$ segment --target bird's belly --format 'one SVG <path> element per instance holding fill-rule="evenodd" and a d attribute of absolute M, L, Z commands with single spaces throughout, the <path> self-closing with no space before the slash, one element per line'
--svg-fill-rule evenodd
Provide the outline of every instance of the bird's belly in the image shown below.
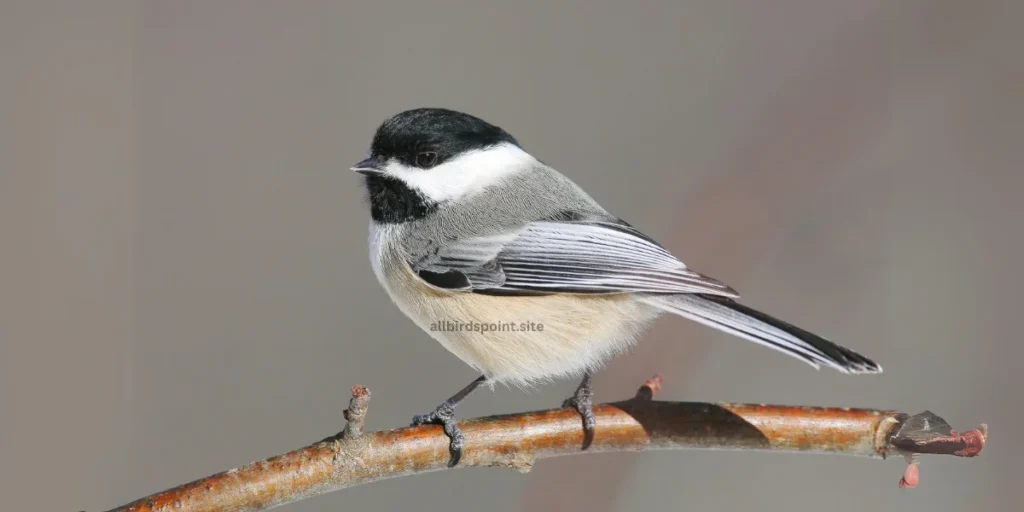
<path fill-rule="evenodd" d="M 578 374 L 597 367 L 610 357 L 628 348 L 657 312 L 626 295 L 491 296 L 464 292 L 450 292 L 429 287 L 412 274 L 407 268 L 403 270 L 411 275 L 390 280 L 385 272 L 386 287 L 401 310 L 447 349 L 494 381 L 523 385 L 536 381 Z"/>
<path fill-rule="evenodd" d="M 533 381 L 578 374 L 598 366 L 612 356 L 628 348 L 653 314 L 626 296 L 575 296 L 563 295 L 516 297 L 498 297 L 467 293 L 430 296 L 414 306 L 410 316 L 444 346 L 465 362 L 478 369 L 493 380 L 524 384 Z"/>

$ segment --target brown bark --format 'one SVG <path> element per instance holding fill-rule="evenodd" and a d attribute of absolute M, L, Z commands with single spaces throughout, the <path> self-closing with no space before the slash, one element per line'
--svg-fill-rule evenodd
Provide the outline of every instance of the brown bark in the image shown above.
<path fill-rule="evenodd" d="M 913 458 L 918 453 L 943 454 L 970 457 L 979 455 L 987 439 L 986 425 L 962 434 L 952 431 L 944 420 L 929 412 L 911 416 L 900 412 L 863 409 L 652 401 L 661 379 L 652 378 L 630 400 L 596 406 L 597 432 L 593 445 L 586 453 L 695 448 L 810 452 L 884 458 L 895 453 L 906 457 L 909 465 L 900 485 L 907 488 L 917 484 L 918 473 Z M 223 472 L 136 501 L 111 511 L 256 511 L 344 488 L 384 479 L 447 469 L 448 442 L 439 426 L 423 426 L 360 434 L 370 394 L 366 388 L 356 387 L 347 417 L 351 421 L 340 434 L 297 450 Z M 570 408 L 465 420 L 460 425 L 465 435 L 465 451 L 459 467 L 507 467 L 528 472 L 538 459 L 578 453 L 583 438 L 580 416 Z"/>

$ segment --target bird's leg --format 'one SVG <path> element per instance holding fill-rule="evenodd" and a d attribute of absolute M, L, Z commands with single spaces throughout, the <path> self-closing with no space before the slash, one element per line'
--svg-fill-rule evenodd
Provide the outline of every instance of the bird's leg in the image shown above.
<path fill-rule="evenodd" d="M 480 385 L 486 381 L 486 377 L 482 375 L 441 404 L 432 412 L 414 416 L 412 422 L 413 426 L 428 424 L 436 424 L 443 425 L 445 433 L 450 440 L 450 455 L 449 468 L 457 465 L 462 455 L 463 435 L 457 424 L 454 414 L 455 407 Z"/>
<path fill-rule="evenodd" d="M 596 422 L 592 409 L 592 397 L 593 395 L 591 387 L 592 375 L 588 372 L 584 376 L 580 384 L 571 398 L 564 400 L 563 407 L 572 407 L 576 409 L 582 418 L 583 424 L 584 438 L 581 450 L 585 450 L 589 448 L 593 441 Z"/>

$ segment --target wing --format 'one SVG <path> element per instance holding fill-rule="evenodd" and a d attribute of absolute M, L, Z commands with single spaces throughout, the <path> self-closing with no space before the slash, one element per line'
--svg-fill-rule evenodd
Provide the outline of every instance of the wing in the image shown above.
<path fill-rule="evenodd" d="M 721 282 L 692 271 L 653 240 L 621 221 L 586 220 L 572 221 L 545 220 L 530 223 L 517 231 L 494 236 L 470 238 L 443 244 L 428 256 L 409 264 L 426 282 L 441 288 L 491 294 L 537 294 L 568 293 L 581 294 L 637 292 L 660 293 L 700 293 L 728 297 L 737 297 L 736 292 Z"/>

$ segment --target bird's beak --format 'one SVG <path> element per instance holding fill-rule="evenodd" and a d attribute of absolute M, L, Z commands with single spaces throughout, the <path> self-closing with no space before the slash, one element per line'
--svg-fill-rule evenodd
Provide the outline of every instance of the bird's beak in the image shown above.
<path fill-rule="evenodd" d="M 352 167 L 351 170 L 360 174 L 369 176 L 382 174 L 383 170 L 379 161 L 376 157 L 370 157 L 359 162 Z"/>

